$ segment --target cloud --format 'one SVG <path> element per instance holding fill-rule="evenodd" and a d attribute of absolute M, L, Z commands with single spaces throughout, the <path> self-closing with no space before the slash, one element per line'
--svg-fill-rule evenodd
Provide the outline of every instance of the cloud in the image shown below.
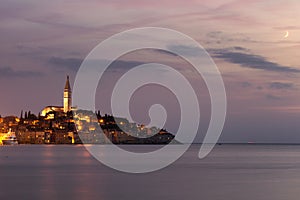
<path fill-rule="evenodd" d="M 300 30 L 300 26 L 283 26 L 279 27 L 274 27 L 274 29 L 279 30 Z"/>
<path fill-rule="evenodd" d="M 170 51 L 168 51 L 160 49 L 150 49 L 151 51 L 156 52 L 160 54 L 163 54 L 171 56 L 176 56 L 174 57 L 179 56 L 177 54 L 173 53 Z"/>
<path fill-rule="evenodd" d="M 64 69 L 70 71 L 77 71 L 79 68 L 83 60 L 78 58 L 67 58 L 55 57 L 51 57 L 48 61 L 48 63 L 55 66 L 60 69 Z"/>
<path fill-rule="evenodd" d="M 57 68 L 62 69 L 69 71 L 78 71 L 79 67 L 80 67 L 82 62 L 83 62 L 83 59 L 77 58 L 69 58 L 55 57 L 51 57 L 48 61 L 49 64 L 53 65 Z M 121 60 L 117 60 L 113 62 L 112 63 L 107 70 L 109 72 L 121 72 L 126 71 L 130 69 L 139 65 L 145 64 L 145 62 Z M 98 61 L 94 63 L 98 65 L 102 62 L 100 61 Z M 105 64 L 108 62 L 104 62 Z"/>
<path fill-rule="evenodd" d="M 33 71 L 25 70 L 27 71 L 21 70 L 14 70 L 13 68 L 9 67 L 4 67 L 0 68 L 0 78 L 14 78 L 21 77 L 19 78 L 34 77 L 41 76 L 44 74 L 42 73 L 37 71 Z"/>
<path fill-rule="evenodd" d="M 241 87 L 246 88 L 250 87 L 253 85 L 249 82 L 245 81 L 240 83 Z"/>
<path fill-rule="evenodd" d="M 210 31 L 212 32 L 208 32 L 207 35 L 209 38 L 217 39 L 220 38 L 223 33 L 222 31 Z"/>
<path fill-rule="evenodd" d="M 231 49 L 239 51 L 243 51 L 247 52 L 250 50 L 248 49 L 243 47 L 237 46 L 232 47 Z"/>
<path fill-rule="evenodd" d="M 191 46 L 183 45 L 168 45 L 167 48 L 170 52 L 177 52 L 184 56 L 198 56 L 199 54 L 199 49 L 200 48 Z M 172 54 L 176 55 L 175 53 Z"/>
<path fill-rule="evenodd" d="M 265 97 L 269 100 L 281 100 L 282 98 L 281 97 L 270 94 L 267 94 Z"/>
<path fill-rule="evenodd" d="M 124 72 L 131 69 L 131 68 L 144 64 L 146 64 L 146 62 L 135 61 L 129 60 L 117 60 L 115 61 L 109 66 L 108 71 L 111 72 Z"/>
<path fill-rule="evenodd" d="M 294 84 L 290 83 L 276 82 L 271 82 L 273 83 L 269 83 L 269 88 L 274 89 L 292 89 L 294 88 Z"/>
<path fill-rule="evenodd" d="M 215 44 L 228 43 L 238 42 L 255 43 L 263 42 L 265 43 L 267 41 L 260 41 L 254 40 L 248 36 L 242 33 L 228 33 L 220 31 L 211 31 L 206 34 L 207 38 L 206 44 L 207 43 Z"/>
<path fill-rule="evenodd" d="M 213 49 L 209 50 L 209 51 L 213 57 L 222 59 L 226 61 L 231 63 L 238 64 L 242 67 L 246 67 L 247 68 L 263 70 L 267 71 L 280 72 L 295 73 L 299 73 L 300 71 L 299 69 L 296 69 L 289 66 L 285 66 L 274 62 L 269 61 L 264 57 L 259 55 L 253 54 L 252 55 L 249 51 L 245 52 L 242 47 L 240 49 L 243 51 L 240 51 L 235 46 L 235 50 L 227 49 L 229 48 L 223 49 Z"/>
<path fill-rule="evenodd" d="M 208 49 L 208 51 L 212 57 L 222 59 L 228 62 L 240 65 L 242 67 L 261 70 L 277 72 L 295 73 L 299 73 L 300 70 L 292 67 L 269 61 L 265 57 L 251 53 L 249 49 L 243 47 L 237 46 L 227 48 L 219 49 Z M 49 64 L 56 66 L 57 69 L 62 69 L 70 71 L 77 71 L 84 59 L 76 58 L 52 57 L 48 61 Z M 171 52 L 158 50 L 153 50 L 159 53 L 171 55 L 176 56 L 173 52 L 179 52 L 183 55 L 192 56 L 196 56 L 200 52 L 196 53 L 200 49 L 193 47 L 181 45 L 169 45 L 168 48 Z M 123 72 L 141 64 L 145 64 L 145 62 L 130 60 L 115 60 L 107 71 L 114 72 L 122 70 Z M 281 87 L 276 85 L 271 87 Z"/>

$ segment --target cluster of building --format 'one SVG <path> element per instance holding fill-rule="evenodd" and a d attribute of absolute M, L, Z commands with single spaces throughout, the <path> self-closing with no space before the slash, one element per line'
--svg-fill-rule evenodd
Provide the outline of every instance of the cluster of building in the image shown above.
<path fill-rule="evenodd" d="M 118 118 L 108 115 L 101 115 L 99 111 L 95 112 L 77 109 L 72 107 L 71 89 L 69 81 L 69 76 L 67 78 L 64 90 L 63 106 L 46 106 L 38 115 L 32 114 L 30 111 L 23 113 L 23 110 L 20 117 L 12 116 L 0 117 L 0 132 L 5 133 L 10 129 L 16 133 L 19 144 L 78 144 L 82 143 L 99 144 L 107 144 L 111 143 L 120 144 L 166 144 L 171 142 L 174 138 L 174 136 L 166 131 L 153 127 L 149 128 L 135 123 L 130 123 L 126 118 Z"/>

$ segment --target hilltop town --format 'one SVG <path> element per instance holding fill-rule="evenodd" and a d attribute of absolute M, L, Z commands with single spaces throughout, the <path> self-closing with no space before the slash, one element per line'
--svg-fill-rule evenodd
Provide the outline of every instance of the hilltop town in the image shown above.
<path fill-rule="evenodd" d="M 0 117 L 0 132 L 5 133 L 10 129 L 16 133 L 19 144 L 79 144 L 83 143 L 88 144 L 108 144 L 112 143 L 117 144 L 168 144 L 174 139 L 174 135 L 164 130 L 153 127 L 144 127 L 146 126 L 130 122 L 124 118 L 118 118 L 107 114 L 101 115 L 100 111 L 95 112 L 91 111 L 81 110 L 72 107 L 72 93 L 69 81 L 69 77 L 67 77 L 66 83 L 64 89 L 63 102 L 63 106 L 46 106 L 37 116 L 29 111 L 21 112 L 20 117 L 12 116 Z"/>

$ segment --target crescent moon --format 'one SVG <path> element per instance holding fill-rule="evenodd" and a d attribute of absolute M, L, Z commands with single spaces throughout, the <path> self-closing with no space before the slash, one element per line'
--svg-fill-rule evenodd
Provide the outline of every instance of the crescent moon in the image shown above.
<path fill-rule="evenodd" d="M 287 38 L 289 36 L 289 32 L 287 30 L 286 33 L 284 37 L 285 38 Z"/>

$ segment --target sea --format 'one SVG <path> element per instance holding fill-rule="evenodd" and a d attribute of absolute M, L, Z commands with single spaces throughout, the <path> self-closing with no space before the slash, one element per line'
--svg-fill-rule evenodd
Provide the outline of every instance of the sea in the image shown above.
<path fill-rule="evenodd" d="M 105 200 L 226 200 L 299 200 L 300 196 L 300 145 L 231 145 L 227 144 L 217 145 L 207 157 L 201 160 L 197 157 L 200 146 L 195 144 L 178 160 L 166 168 L 146 174 L 130 174 L 114 170 L 104 165 L 90 155 L 83 145 L 34 145 L 0 146 L 0 199 L 12 200 L 17 199 L 32 200 L 36 199 L 51 200 L 61 199 L 80 200 L 98 199 Z M 129 149 L 140 151 L 151 151 L 154 145 L 129 145 Z"/>

